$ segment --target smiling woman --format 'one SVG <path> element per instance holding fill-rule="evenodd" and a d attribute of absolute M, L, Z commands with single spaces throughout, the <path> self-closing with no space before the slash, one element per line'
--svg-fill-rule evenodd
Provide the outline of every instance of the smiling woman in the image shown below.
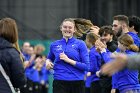
<path fill-rule="evenodd" d="M 87 48 L 85 42 L 81 40 L 79 40 L 73 37 L 74 35 L 74 31 L 75 33 L 77 29 L 76 29 L 74 20 L 70 18 L 68 18 L 63 21 L 60 27 L 61 33 L 62 31 L 63 38 L 52 43 L 50 47 L 50 51 L 48 55 L 48 58 L 46 62 L 46 67 L 49 69 L 53 68 L 54 70 L 54 74 L 53 89 L 53 93 L 84 93 L 84 72 L 88 70 L 89 68 L 89 58 Z M 56 64 L 53 64 L 54 63 Z"/>
<path fill-rule="evenodd" d="M 67 39 L 73 37 L 73 35 L 76 29 L 75 28 L 75 24 L 73 20 L 71 19 L 65 19 L 62 24 L 60 30 L 62 31 L 63 39 L 64 37 L 67 41 Z"/>

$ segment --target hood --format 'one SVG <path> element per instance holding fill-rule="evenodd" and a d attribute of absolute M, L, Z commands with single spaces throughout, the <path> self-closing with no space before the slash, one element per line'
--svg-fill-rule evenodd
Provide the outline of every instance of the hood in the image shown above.
<path fill-rule="evenodd" d="M 11 43 L 4 39 L 5 38 L 0 37 L 0 49 L 8 48 L 12 48 L 13 47 Z"/>

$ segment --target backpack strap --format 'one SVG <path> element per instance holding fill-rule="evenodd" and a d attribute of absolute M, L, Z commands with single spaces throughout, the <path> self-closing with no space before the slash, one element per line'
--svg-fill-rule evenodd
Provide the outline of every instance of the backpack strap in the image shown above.
<path fill-rule="evenodd" d="M 0 62 L 0 70 L 2 74 L 7 82 L 12 92 L 12 93 L 16 93 L 16 92 L 11 82 L 9 77 L 6 73 L 1 64 Z"/>

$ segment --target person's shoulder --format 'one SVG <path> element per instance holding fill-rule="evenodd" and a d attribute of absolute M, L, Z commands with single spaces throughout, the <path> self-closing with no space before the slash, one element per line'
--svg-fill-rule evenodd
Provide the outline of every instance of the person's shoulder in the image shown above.
<path fill-rule="evenodd" d="M 75 38 L 74 37 L 75 40 L 81 42 L 82 41 L 83 43 L 83 40 Z"/>
<path fill-rule="evenodd" d="M 91 48 L 89 53 L 92 55 L 93 54 L 94 55 L 98 55 L 100 53 L 97 52 L 95 47 Z"/>
<path fill-rule="evenodd" d="M 90 48 L 90 52 L 96 52 L 96 48 L 93 46 L 94 47 Z"/>
<path fill-rule="evenodd" d="M 56 45 L 62 42 L 62 40 L 57 40 L 55 41 L 54 41 L 50 44 L 52 45 Z"/>
<path fill-rule="evenodd" d="M 14 48 L 9 48 L 8 47 L 7 52 L 13 56 L 19 55 L 20 53 L 17 49 L 13 47 Z"/>
<path fill-rule="evenodd" d="M 1 52 L 5 53 L 9 52 L 10 53 L 14 52 L 15 54 L 15 52 L 18 53 L 19 53 L 17 49 L 13 47 L 8 47 L 6 48 L 0 49 Z"/>
<path fill-rule="evenodd" d="M 14 58 L 15 59 L 17 59 L 18 58 L 20 53 L 19 54 L 18 50 L 13 47 L 9 47 L 11 48 L 5 48 L 2 50 L 0 50 L 3 57 L 4 57 L 8 60 L 10 61 L 10 60 Z"/>
<path fill-rule="evenodd" d="M 75 39 L 75 43 L 76 42 L 80 44 L 85 44 L 85 42 L 84 41 L 79 39 Z"/>

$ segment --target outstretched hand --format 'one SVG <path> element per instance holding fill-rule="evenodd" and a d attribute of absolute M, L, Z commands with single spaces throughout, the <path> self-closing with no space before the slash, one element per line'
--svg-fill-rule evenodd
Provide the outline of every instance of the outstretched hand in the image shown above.
<path fill-rule="evenodd" d="M 54 64 L 48 59 L 46 61 L 46 67 L 48 70 L 53 68 Z"/>

